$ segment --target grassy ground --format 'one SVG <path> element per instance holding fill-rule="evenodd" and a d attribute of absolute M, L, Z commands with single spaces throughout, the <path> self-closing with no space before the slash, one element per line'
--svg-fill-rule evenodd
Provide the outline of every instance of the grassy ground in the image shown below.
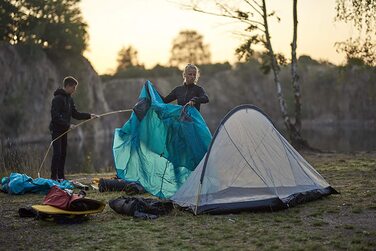
<path fill-rule="evenodd" d="M 41 203 L 43 196 L 31 194 L 19 196 L 0 194 L 0 250 L 134 250 L 376 250 L 376 153 L 348 154 L 305 154 L 305 156 L 335 189 L 339 191 L 341 195 L 333 195 L 286 210 L 270 213 L 245 213 L 229 215 L 206 215 L 196 216 L 176 209 L 169 215 L 153 220 L 139 220 L 116 214 L 108 205 L 103 213 L 91 217 L 83 223 L 63 225 L 30 218 L 18 218 L 18 208 Z M 90 190 L 88 197 L 106 201 L 124 195 L 120 193 L 101 193 Z"/>

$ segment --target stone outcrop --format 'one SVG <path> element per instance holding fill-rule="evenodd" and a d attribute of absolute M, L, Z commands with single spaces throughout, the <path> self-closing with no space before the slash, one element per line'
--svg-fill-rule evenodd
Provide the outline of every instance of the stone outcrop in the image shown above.
<path fill-rule="evenodd" d="M 79 84 L 77 91 L 74 95 L 74 99 L 78 110 L 92 113 L 101 114 L 110 110 L 104 97 L 103 90 L 103 86 L 99 77 L 90 64 L 83 56 L 51 58 L 42 50 L 9 45 L 1 42 L 0 47 L 0 134 L 2 139 L 11 138 L 16 138 L 23 141 L 35 141 L 45 139 L 51 139 L 48 128 L 50 120 L 50 108 L 54 90 L 59 87 L 62 87 L 62 80 L 66 75 L 71 75 L 78 79 Z M 96 121 L 92 121 L 75 130 L 70 134 L 76 137 L 90 136 L 97 137 L 109 130 L 114 126 L 109 118 L 101 118 Z M 72 121 L 77 124 L 81 121 Z"/>

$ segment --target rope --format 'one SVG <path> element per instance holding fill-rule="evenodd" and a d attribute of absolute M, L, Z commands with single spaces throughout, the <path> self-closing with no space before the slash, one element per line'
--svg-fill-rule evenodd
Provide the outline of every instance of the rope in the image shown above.
<path fill-rule="evenodd" d="M 59 139 L 66 134 L 82 125 L 83 124 L 98 118 L 109 115 L 114 114 L 121 113 L 130 112 L 134 109 L 128 109 L 124 110 L 121 110 L 109 112 L 99 115 L 93 117 L 78 124 L 68 130 L 60 135 L 58 137 L 51 141 L 49 146 L 45 154 L 41 164 L 38 170 L 38 176 L 40 179 L 40 172 L 42 168 L 48 154 L 54 142 Z"/>

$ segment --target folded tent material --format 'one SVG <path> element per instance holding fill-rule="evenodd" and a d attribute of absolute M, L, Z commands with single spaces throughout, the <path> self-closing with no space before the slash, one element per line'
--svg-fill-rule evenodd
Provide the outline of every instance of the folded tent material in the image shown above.
<path fill-rule="evenodd" d="M 165 104 L 160 96 L 153 86 L 151 82 L 147 81 L 141 91 L 138 102 L 130 118 L 122 127 L 115 130 L 113 148 L 115 166 L 118 177 L 129 182 L 136 182 L 140 184 L 150 193 L 160 198 L 168 198 L 173 195 L 186 180 L 187 178 L 196 167 L 206 153 L 211 140 L 211 134 L 207 126 L 200 113 L 193 107 L 184 107 L 172 104 Z"/>
<path fill-rule="evenodd" d="M 170 198 L 177 204 L 191 210 L 196 214 L 207 213 L 228 213 L 245 210 L 271 210 L 285 208 L 303 202 L 315 199 L 333 193 L 337 193 L 324 179 L 288 142 L 276 129 L 270 119 L 257 107 L 250 105 L 243 105 L 235 108 L 226 115 L 217 129 L 207 153 L 195 170 L 179 190 Z"/>
<path fill-rule="evenodd" d="M 56 186 L 62 189 L 73 189 L 74 187 L 72 183 L 67 180 L 60 182 L 54 180 L 42 178 L 38 178 L 34 179 L 30 177 L 25 174 L 17 173 L 11 173 L 9 177 L 2 177 L 1 188 L 2 190 L 10 194 L 14 194 L 18 195 L 28 193 L 40 193 L 47 194 L 51 187 Z"/>

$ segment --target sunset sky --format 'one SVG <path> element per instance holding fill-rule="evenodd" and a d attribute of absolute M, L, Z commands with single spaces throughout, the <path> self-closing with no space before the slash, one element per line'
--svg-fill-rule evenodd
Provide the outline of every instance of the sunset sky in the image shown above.
<path fill-rule="evenodd" d="M 242 40 L 235 32 L 242 31 L 243 26 L 232 20 L 203 14 L 183 9 L 179 3 L 184 3 L 188 1 L 167 0 L 84 0 L 81 3 L 81 9 L 85 20 L 89 26 L 89 48 L 84 54 L 100 74 L 111 73 L 117 66 L 116 58 L 119 51 L 122 47 L 131 45 L 138 50 L 139 60 L 149 69 L 158 63 L 165 65 L 168 61 L 173 40 L 182 29 L 194 29 L 204 36 L 204 43 L 209 44 L 213 62 L 237 62 L 233 53 Z M 337 53 L 333 43 L 337 41 L 342 41 L 357 32 L 349 25 L 334 22 L 335 12 L 335 0 L 300 0 L 298 4 L 298 55 L 309 55 L 315 59 L 327 60 L 336 64 L 344 63 L 344 55 Z M 290 55 L 290 45 L 292 37 L 292 0 L 269 0 L 267 3 L 269 11 L 274 10 L 281 19 L 280 23 L 276 22 L 274 18 L 271 20 L 270 27 L 273 45 L 276 52 L 281 52 L 288 56 Z"/>

